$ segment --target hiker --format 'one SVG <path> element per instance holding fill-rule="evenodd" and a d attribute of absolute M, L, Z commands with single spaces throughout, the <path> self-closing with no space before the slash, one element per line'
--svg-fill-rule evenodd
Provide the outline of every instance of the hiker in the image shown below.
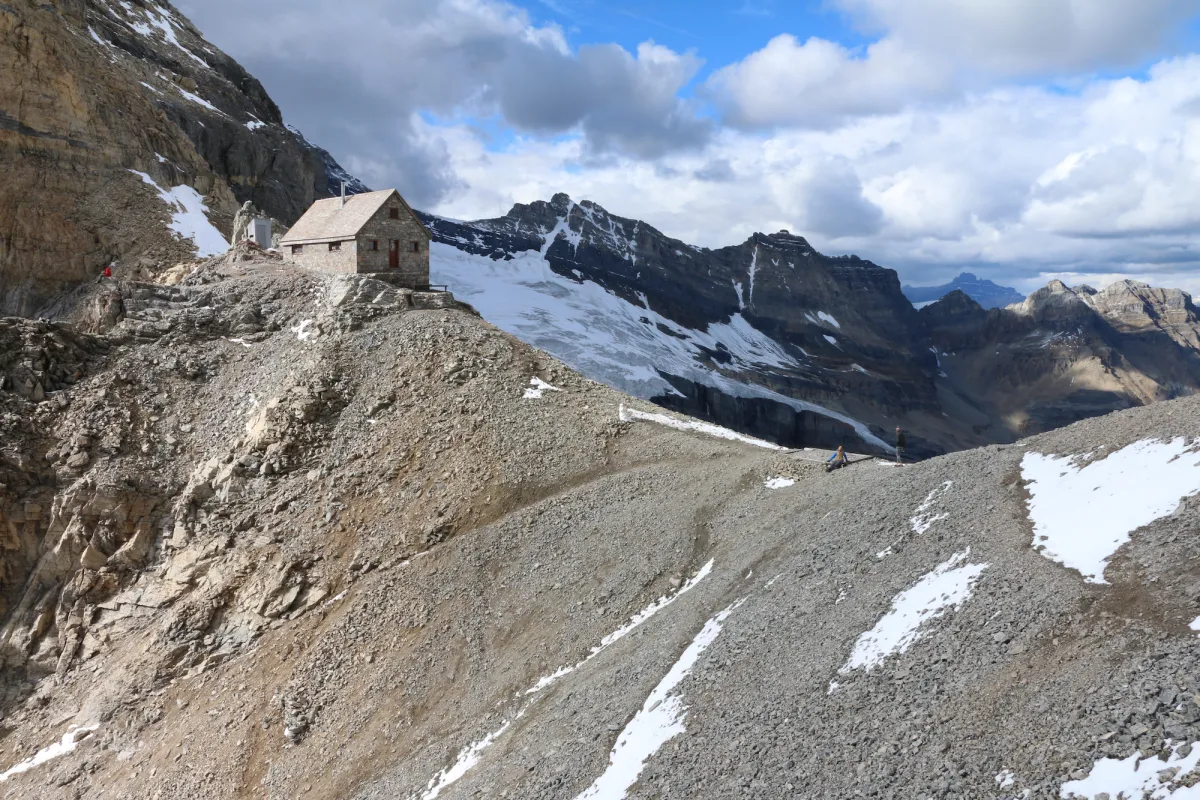
<path fill-rule="evenodd" d="M 902 458 L 902 453 L 906 446 L 906 438 L 904 433 L 900 427 L 895 428 L 895 443 L 896 463 L 900 465 Z"/>
<path fill-rule="evenodd" d="M 848 461 L 844 449 L 844 445 L 839 445 L 835 453 L 830 456 L 826 463 L 826 472 L 830 472 L 841 467 L 848 465 Z"/>
<path fill-rule="evenodd" d="M 113 274 L 111 265 L 104 267 L 104 268 L 101 274 L 97 279 L 96 283 L 100 283 L 106 278 L 112 278 Z"/>

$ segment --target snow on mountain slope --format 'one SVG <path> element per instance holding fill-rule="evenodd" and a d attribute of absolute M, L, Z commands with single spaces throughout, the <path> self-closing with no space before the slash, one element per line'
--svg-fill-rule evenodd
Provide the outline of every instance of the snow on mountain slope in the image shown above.
<path fill-rule="evenodd" d="M 661 373 L 665 371 L 720 390 L 732 396 L 769 399 L 802 411 L 815 412 L 851 426 L 864 442 L 885 450 L 889 447 L 862 422 L 823 407 L 735 379 L 702 363 L 701 357 L 714 351 L 729 355 L 729 367 L 744 370 L 780 368 L 804 369 L 804 365 L 784 351 L 774 340 L 751 325 L 742 314 L 735 314 L 728 323 L 711 323 L 705 331 L 686 328 L 657 313 L 647 305 L 634 305 L 590 280 L 572 280 L 553 271 L 544 254 L 558 238 L 570 239 L 562 219 L 547 235 L 543 249 L 513 253 L 510 260 L 497 260 L 436 242 L 431 245 L 431 281 L 451 285 L 458 298 L 473 305 L 490 323 L 557 357 L 590 378 L 644 399 L 677 392 Z"/>

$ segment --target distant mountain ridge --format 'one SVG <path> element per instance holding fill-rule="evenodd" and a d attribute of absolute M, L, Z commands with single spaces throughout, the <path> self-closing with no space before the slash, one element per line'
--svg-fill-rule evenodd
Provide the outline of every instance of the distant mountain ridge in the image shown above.
<path fill-rule="evenodd" d="M 917 306 L 935 301 L 956 290 L 960 290 L 985 308 L 1001 308 L 1024 300 L 1025 296 L 1013 288 L 999 285 L 989 280 L 981 278 L 971 273 L 963 272 L 948 283 L 940 286 L 918 286 L 904 285 L 901 290 L 911 302 Z"/>
<path fill-rule="evenodd" d="M 1188 294 L 1124 281 L 1100 291 L 1053 282 L 1011 308 L 986 308 L 958 288 L 918 312 L 903 292 L 895 272 L 854 256 L 825 256 L 792 232 L 756 233 L 740 245 L 703 249 L 669 237 L 643 221 L 616 216 L 595 203 L 558 194 L 549 200 L 517 205 L 501 218 L 465 222 L 424 215 L 433 235 L 432 274 L 496 326 L 560 358 L 589 377 L 659 404 L 788 446 L 835 446 L 886 453 L 897 424 L 907 430 L 909 456 L 918 457 L 995 442 L 1004 442 L 1109 411 L 1194 393 L 1200 388 L 1200 319 Z"/>

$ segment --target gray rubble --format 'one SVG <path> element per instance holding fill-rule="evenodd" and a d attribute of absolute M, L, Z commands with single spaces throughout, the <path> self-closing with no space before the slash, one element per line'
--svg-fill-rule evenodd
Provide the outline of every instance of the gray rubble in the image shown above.
<path fill-rule="evenodd" d="M 677 707 L 681 729 L 647 757 L 627 797 L 1054 798 L 1103 758 L 1154 757 L 1200 740 L 1200 676 L 1191 621 L 1200 615 L 1200 503 L 1193 498 L 1132 535 L 1097 585 L 1035 551 L 1020 463 L 1026 451 L 1099 457 L 1140 439 L 1197 436 L 1200 401 L 1184 399 L 1096 418 L 1010 445 L 975 449 L 900 468 L 869 459 L 827 475 L 812 459 L 617 417 L 625 398 L 491 327 L 444 295 L 412 293 L 362 278 L 314 275 L 254 252 L 233 253 L 185 275 L 178 284 L 94 284 L 74 298 L 69 322 L 1 321 L 0 528 L 4 543 L 0 773 L 68 734 L 79 738 L 74 750 L 0 782 L 0 797 L 214 798 L 576 797 L 607 771 L 614 746 L 639 713 Z M 920 626 L 920 636 L 870 668 L 845 669 L 858 641 L 907 589 L 950 562 L 981 566 L 969 597 Z M 1200 775 L 1167 767 L 1164 786 L 1193 785 Z M 533 377 L 559 389 L 526 399 Z M 689 671 L 672 671 L 685 653 L 697 655 Z M 795 482 L 768 490 L 774 476 Z"/>

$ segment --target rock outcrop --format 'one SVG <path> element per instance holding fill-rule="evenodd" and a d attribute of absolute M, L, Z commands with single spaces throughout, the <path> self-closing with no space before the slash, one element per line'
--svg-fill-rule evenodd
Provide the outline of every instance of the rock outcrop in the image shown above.
<path fill-rule="evenodd" d="M 134 172 L 142 173 L 168 193 L 175 187 L 191 187 L 203 200 L 208 221 L 228 237 L 235 212 L 246 200 L 282 222 L 291 223 L 316 198 L 336 194 L 342 179 L 350 179 L 350 191 L 366 189 L 345 174 L 330 156 L 284 125 L 278 109 L 258 82 L 230 58 L 203 40 L 198 31 L 166 0 L 60 0 L 54 3 L 14 0 L 0 10 L 0 166 L 0 312 L 32 315 L 53 295 L 96 276 L 103 266 L 116 263 L 120 274 L 139 268 L 151 272 L 194 257 L 195 248 L 172 227 L 172 215 L 180 210 Z"/>
<path fill-rule="evenodd" d="M 1174 304 L 1129 302 L 1130 294 L 1121 283 L 1098 294 L 1087 287 L 1076 290 L 1056 280 L 1008 309 L 984 309 L 957 291 L 920 310 L 938 352 L 946 384 L 1015 434 L 1024 435 L 1051 429 L 1091 416 L 1195 393 L 1200 384 L 1200 351 L 1188 340 L 1200 331 L 1187 294 L 1173 290 L 1155 290 L 1143 285 L 1140 290 L 1147 298 L 1171 298 Z"/>

